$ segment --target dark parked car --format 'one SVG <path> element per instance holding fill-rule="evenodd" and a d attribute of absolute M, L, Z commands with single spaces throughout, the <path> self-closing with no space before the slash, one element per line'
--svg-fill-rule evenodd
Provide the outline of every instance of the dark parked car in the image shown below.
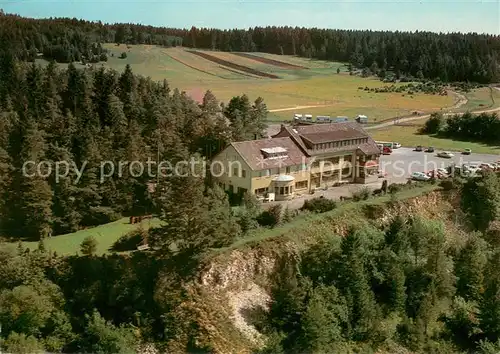
<path fill-rule="evenodd" d="M 426 152 L 432 153 L 433 151 L 434 153 L 434 148 L 432 147 L 428 147 L 426 150 Z"/>
<path fill-rule="evenodd" d="M 423 147 L 419 145 L 419 147 L 418 145 L 415 149 L 415 151 L 419 151 L 419 152 L 423 151 Z"/>

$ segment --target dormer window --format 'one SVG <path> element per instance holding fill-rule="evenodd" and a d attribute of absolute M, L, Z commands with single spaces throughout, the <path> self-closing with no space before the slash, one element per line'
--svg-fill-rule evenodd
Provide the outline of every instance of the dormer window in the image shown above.
<path fill-rule="evenodd" d="M 274 147 L 272 148 L 265 148 L 261 149 L 261 152 L 264 158 L 266 159 L 283 158 L 288 156 L 287 151 L 287 149 L 280 147 Z"/>

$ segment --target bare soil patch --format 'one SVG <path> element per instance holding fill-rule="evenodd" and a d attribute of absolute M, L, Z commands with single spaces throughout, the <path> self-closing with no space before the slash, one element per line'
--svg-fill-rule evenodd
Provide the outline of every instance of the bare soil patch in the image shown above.
<path fill-rule="evenodd" d="M 218 64 L 226 66 L 236 70 L 245 72 L 253 75 L 275 79 L 279 79 L 279 77 L 275 75 L 267 73 L 257 70 L 241 65 L 225 60 L 216 57 L 206 53 L 198 51 L 187 51 L 190 53 L 194 54 Z"/>
<path fill-rule="evenodd" d="M 309 69 L 309 68 L 302 66 L 291 64 L 276 60 L 262 57 L 251 54 L 245 53 L 240 53 L 234 52 L 232 54 L 250 59 L 254 60 L 258 62 L 275 66 L 286 69 Z"/>

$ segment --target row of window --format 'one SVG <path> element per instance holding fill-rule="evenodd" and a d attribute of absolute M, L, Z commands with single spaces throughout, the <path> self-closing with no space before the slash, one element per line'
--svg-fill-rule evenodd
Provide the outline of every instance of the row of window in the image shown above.
<path fill-rule="evenodd" d="M 305 181 L 295 182 L 295 187 L 291 186 L 287 187 L 275 187 L 275 191 L 274 189 L 275 194 L 286 195 L 293 193 L 293 190 L 306 189 L 307 189 L 308 185 L 308 181 L 306 179 Z M 257 195 L 264 195 L 268 192 L 268 188 L 258 188 L 260 189 L 255 189 L 254 192 Z"/>
<path fill-rule="evenodd" d="M 304 171 L 308 169 L 306 164 L 300 164 L 302 165 L 293 166 L 289 166 L 285 167 L 285 174 L 289 174 L 292 172 L 300 171 Z M 280 169 L 278 168 L 273 168 L 275 169 L 270 169 L 264 170 L 259 172 L 259 177 L 265 177 L 273 175 L 279 175 L 280 173 Z"/>
<path fill-rule="evenodd" d="M 323 161 L 323 162 L 328 164 L 329 163 L 335 165 L 339 163 L 340 162 L 340 158 L 338 155 L 337 157 L 333 157 L 328 159 L 322 160 L 318 160 L 313 163 L 312 168 L 315 168 L 320 166 L 320 162 Z M 353 155 L 344 155 L 343 158 L 344 162 L 345 161 L 351 162 L 352 156 Z"/>
<path fill-rule="evenodd" d="M 341 141 L 324 143 L 319 144 L 315 144 L 314 149 L 318 150 L 321 149 L 326 149 L 342 147 L 354 145 L 359 145 L 368 142 L 368 138 L 361 138 L 359 139 L 353 139 Z"/>

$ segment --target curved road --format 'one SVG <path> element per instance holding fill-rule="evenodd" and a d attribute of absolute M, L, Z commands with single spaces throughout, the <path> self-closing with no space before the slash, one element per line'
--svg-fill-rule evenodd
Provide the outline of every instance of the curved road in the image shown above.
<path fill-rule="evenodd" d="M 389 126 L 394 125 L 396 121 L 399 123 L 422 119 L 426 119 L 430 117 L 431 114 L 424 114 L 426 115 L 409 116 L 411 117 L 400 118 L 376 125 L 370 126 L 365 127 L 365 130 L 377 129 Z M 455 109 L 460 107 L 467 103 L 467 99 L 464 95 L 454 92 L 460 98 L 454 106 L 446 108 L 444 109 Z M 281 124 L 269 124 L 267 130 L 267 134 L 270 136 L 279 133 Z M 471 113 L 479 114 L 482 113 L 491 113 L 500 111 L 500 107 L 495 107 L 497 108 L 493 108 L 482 110 L 472 111 Z M 282 109 L 270 110 L 270 112 L 292 110 L 300 108 L 321 107 L 317 105 L 315 106 L 301 106 L 293 107 Z M 444 116 L 448 116 L 458 114 L 464 114 L 461 112 L 457 112 L 455 113 L 445 113 Z M 497 90 L 500 90 L 500 87 L 492 87 Z"/>
<path fill-rule="evenodd" d="M 397 123 L 405 122 L 422 119 L 430 118 L 431 114 L 425 114 L 425 115 L 406 117 L 407 118 L 394 119 L 394 120 L 376 125 L 370 126 L 365 127 L 365 130 L 377 129 L 393 125 Z M 479 110 L 470 112 L 476 114 L 487 113 L 491 113 L 500 111 L 500 107 L 495 107 L 497 108 L 492 108 L 484 110 Z M 454 113 L 444 113 L 443 116 L 448 116 L 465 114 L 462 112 L 456 112 Z M 459 107 L 467 102 L 460 104 L 463 101 L 462 98 L 454 108 L 458 108 Z M 494 87 L 494 89 L 500 90 L 498 87 Z M 461 96 L 465 98 L 462 94 Z"/>

